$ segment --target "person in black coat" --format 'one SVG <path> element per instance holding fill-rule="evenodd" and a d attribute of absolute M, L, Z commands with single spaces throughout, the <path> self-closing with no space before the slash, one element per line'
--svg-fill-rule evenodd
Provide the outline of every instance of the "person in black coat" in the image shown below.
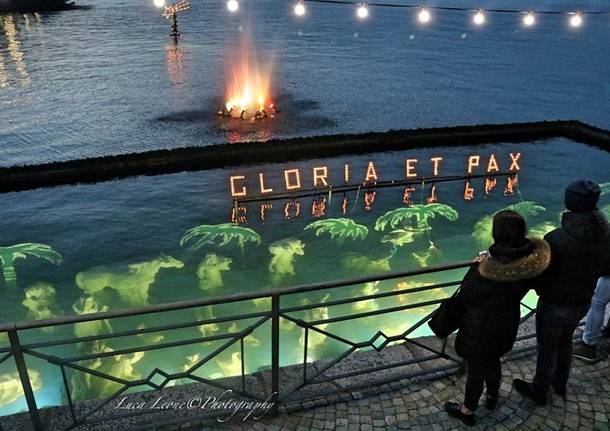
<path fill-rule="evenodd" d="M 536 373 L 532 383 L 517 378 L 513 382 L 516 391 L 540 405 L 546 405 L 549 386 L 558 395 L 565 396 L 571 365 L 573 335 L 578 325 L 589 309 L 598 278 L 610 274 L 610 228 L 607 221 L 596 207 L 601 193 L 600 187 L 593 181 L 586 179 L 581 179 L 569 184 L 565 191 L 565 204 L 567 211 L 563 213 L 561 227 L 547 234 L 545 238 L 551 246 L 552 254 L 551 264 L 546 276 L 546 282 L 538 291 L 540 299 L 537 306 L 536 321 L 536 329 L 538 352 Z"/>
<path fill-rule="evenodd" d="M 474 425 L 475 421 L 474 415 L 485 384 L 487 388 L 486 408 L 493 409 L 497 404 L 501 379 L 500 357 L 512 349 L 517 335 L 520 319 L 520 302 L 530 289 L 536 289 L 543 273 L 549 266 L 551 259 L 549 243 L 541 239 L 526 238 L 527 229 L 525 220 L 517 212 L 506 210 L 497 213 L 494 218 L 492 232 L 494 243 L 489 249 L 489 253 L 481 258 L 465 275 L 460 291 L 457 296 L 462 315 L 455 343 L 456 352 L 467 361 L 467 373 L 464 402 L 460 405 L 456 403 L 446 403 L 445 409 L 449 415 L 461 419 L 466 425 Z"/>

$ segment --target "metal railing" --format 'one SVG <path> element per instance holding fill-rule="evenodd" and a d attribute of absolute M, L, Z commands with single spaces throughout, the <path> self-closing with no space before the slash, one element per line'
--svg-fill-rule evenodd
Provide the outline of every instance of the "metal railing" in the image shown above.
<path fill-rule="evenodd" d="M 411 335 L 431 318 L 435 310 L 427 311 L 423 317 L 398 334 L 388 335 L 379 329 L 369 339 L 354 341 L 351 337 L 334 333 L 328 325 L 347 322 L 437 305 L 460 284 L 463 272 L 455 275 L 453 281 L 422 283 L 356 296 L 339 292 L 337 288 L 387 280 L 410 279 L 422 276 L 447 274 L 470 267 L 470 261 L 409 271 L 391 272 L 369 276 L 208 299 L 192 300 L 128 309 L 66 317 L 1 325 L 0 331 L 8 334 L 10 347 L 0 349 L 0 363 L 14 357 L 17 370 L 33 426 L 36 431 L 46 430 L 37 405 L 36 394 L 31 384 L 26 358 L 37 358 L 59 368 L 71 417 L 68 425 L 61 428 L 67 430 L 86 425 L 143 414 L 138 412 L 116 415 L 100 415 L 109 404 L 130 389 L 139 386 L 160 390 L 175 380 L 184 379 L 202 383 L 221 389 L 231 389 L 241 396 L 255 400 L 263 400 L 246 382 L 245 340 L 256 330 L 262 330 L 265 324 L 270 323 L 270 350 L 269 387 L 262 389 L 272 396 L 275 408 L 282 403 L 344 391 L 353 391 L 360 387 L 386 383 L 397 378 L 366 379 L 366 383 L 337 387 L 301 396 L 303 389 L 331 382 L 422 363 L 441 360 L 444 364 L 417 369 L 410 373 L 400 375 L 401 379 L 429 374 L 458 367 L 461 361 L 447 353 L 447 339 L 440 343 L 440 347 L 432 346 Z M 215 341 L 219 346 L 199 359 L 187 369 L 173 373 L 156 367 L 147 377 L 132 380 L 109 374 L 86 365 L 106 358 L 164 349 L 174 349 L 184 346 L 200 346 Z M 135 316 L 151 315 L 157 313 L 164 324 L 151 327 L 130 328 L 113 332 L 79 337 L 45 337 L 44 341 L 24 342 L 19 337 L 26 332 L 91 322 L 126 319 Z M 246 321 L 246 326 L 236 331 L 196 337 L 158 342 L 130 343 L 116 350 L 93 351 L 81 348 L 88 343 L 116 340 L 158 332 L 169 332 L 210 325 L 226 324 Z M 388 363 L 332 374 L 333 368 L 359 350 L 375 349 L 378 353 L 394 342 L 417 346 L 425 355 L 408 358 L 395 363 Z M 304 331 L 301 378 L 290 385 L 281 384 L 280 348 L 283 341 L 281 325 L 284 321 Z M 116 390 L 104 398 L 87 404 L 87 408 L 78 407 L 71 390 L 67 374 L 69 370 L 112 382 Z M 239 346 L 240 360 L 239 384 L 237 388 L 227 385 L 224 379 L 212 379 L 197 375 L 196 371 L 228 349 Z M 198 318 L 172 323 L 166 320 L 177 318 L 171 314 L 179 310 L 182 317 L 185 311 L 218 305 L 235 304 L 253 300 L 264 301 L 266 310 L 239 314 L 233 313 L 220 317 Z M 317 369 L 308 371 L 311 334 L 346 345 L 346 351 L 334 358 L 326 361 Z M 421 301 L 390 301 L 376 309 L 365 309 L 345 314 L 333 313 L 312 314 L 315 309 L 336 310 L 343 306 L 363 301 L 394 299 L 416 293 L 426 293 L 434 290 L 451 292 Z M 292 295 L 307 294 L 329 289 L 340 299 L 290 305 Z M 524 305 L 528 310 L 523 320 L 530 318 L 535 311 Z M 71 354 L 70 346 L 77 348 L 78 354 Z M 534 336 L 529 334 L 518 338 L 522 340 Z M 44 351 L 50 348 L 56 349 L 52 354 Z M 309 318 L 300 316 L 309 312 Z"/>

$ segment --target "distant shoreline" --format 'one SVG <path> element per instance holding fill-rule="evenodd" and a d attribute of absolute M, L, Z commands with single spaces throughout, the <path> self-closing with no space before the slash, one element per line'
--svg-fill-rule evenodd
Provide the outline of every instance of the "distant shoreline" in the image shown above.
<path fill-rule="evenodd" d="M 22 13 L 27 12 L 38 12 L 61 11 L 86 8 L 86 6 L 79 6 L 74 1 L 62 0 L 0 0 L 0 13 L 5 13 L 18 12 Z"/>

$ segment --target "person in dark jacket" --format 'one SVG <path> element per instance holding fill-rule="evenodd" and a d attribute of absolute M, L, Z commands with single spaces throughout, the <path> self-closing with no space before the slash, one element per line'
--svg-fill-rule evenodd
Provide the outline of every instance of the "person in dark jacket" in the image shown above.
<path fill-rule="evenodd" d="M 457 297 L 462 316 L 455 343 L 456 352 L 467 361 L 467 373 L 464 402 L 460 405 L 456 403 L 446 403 L 445 409 L 449 415 L 461 419 L 466 425 L 475 425 L 474 412 L 477 408 L 485 384 L 487 388 L 486 408 L 493 409 L 497 404 L 501 379 L 500 357 L 511 350 L 517 335 L 520 319 L 520 302 L 529 290 L 537 288 L 540 277 L 550 264 L 550 248 L 547 242 L 541 239 L 526 238 L 527 229 L 525 220 L 517 212 L 506 210 L 498 212 L 494 217 L 492 232 L 494 243 L 487 254 L 467 272 Z"/>
<path fill-rule="evenodd" d="M 610 261 L 610 229 L 607 221 L 596 207 L 601 191 L 598 185 L 591 180 L 581 179 L 570 184 L 565 190 L 565 204 L 567 211 L 563 213 L 561 227 L 547 234 L 545 238 L 551 247 L 552 262 L 546 275 L 543 288 L 538 290 L 539 298 L 536 317 L 536 328 L 538 348 L 536 374 L 532 383 L 516 378 L 513 383 L 516 391 L 540 405 L 546 405 L 549 386 L 559 395 L 564 397 L 571 367 L 573 335 L 579 323 L 588 311 L 598 278 L 607 274 Z"/>

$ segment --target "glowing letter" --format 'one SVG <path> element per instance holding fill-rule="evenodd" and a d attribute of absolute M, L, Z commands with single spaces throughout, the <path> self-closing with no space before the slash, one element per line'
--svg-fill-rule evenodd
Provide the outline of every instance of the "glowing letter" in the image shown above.
<path fill-rule="evenodd" d="M 497 163 L 496 156 L 493 154 L 492 154 L 489 159 L 487 170 L 488 173 L 491 173 L 493 171 L 497 172 L 499 171 L 499 167 Z"/>
<path fill-rule="evenodd" d="M 260 213 L 259 211 L 260 219 L 261 223 L 264 224 L 265 220 L 266 212 L 267 210 L 271 210 L 273 207 L 274 206 L 270 203 L 262 203 L 260 207 Z"/>
<path fill-rule="evenodd" d="M 311 215 L 315 218 L 319 218 L 324 216 L 326 212 L 326 197 L 322 197 L 318 200 L 312 200 L 312 202 Z"/>
<path fill-rule="evenodd" d="M 350 177 L 349 164 L 345 164 L 344 167 L 344 183 L 348 185 Z"/>
<path fill-rule="evenodd" d="M 516 175 L 514 176 L 507 177 L 507 179 L 504 191 L 504 196 L 509 196 L 514 194 L 514 190 L 515 188 L 518 184 L 518 178 Z"/>
<path fill-rule="evenodd" d="M 367 183 L 372 182 L 376 182 L 378 179 L 375 166 L 373 162 L 369 161 L 366 173 L 365 181 L 363 182 Z"/>
<path fill-rule="evenodd" d="M 345 215 L 347 212 L 349 206 L 349 202 L 348 198 L 346 194 L 344 194 L 343 199 L 341 205 L 341 210 L 343 215 Z"/>
<path fill-rule="evenodd" d="M 245 186 L 241 188 L 241 192 L 237 192 L 235 186 L 235 181 L 237 180 L 241 180 L 245 179 L 245 176 L 241 175 L 237 175 L 239 176 L 231 176 L 230 179 L 231 193 L 232 197 L 244 197 L 247 195 L 247 191 Z"/>
<path fill-rule="evenodd" d="M 519 171 L 520 169 L 518 162 L 521 156 L 521 153 L 515 153 L 517 154 L 510 153 L 511 163 L 509 170 L 510 171 Z"/>
<path fill-rule="evenodd" d="M 412 193 L 415 192 L 415 187 L 409 186 L 410 187 L 406 187 L 403 194 L 403 203 L 410 206 L 414 204 L 413 203 L 411 199 Z"/>
<path fill-rule="evenodd" d="M 497 183 L 497 179 L 495 178 L 486 178 L 485 181 L 485 195 L 489 196 L 491 193 L 492 189 L 496 187 Z"/>
<path fill-rule="evenodd" d="M 364 193 L 364 199 L 365 209 L 366 211 L 370 211 L 375 200 L 376 196 L 376 191 L 368 191 Z"/>
<path fill-rule="evenodd" d="M 284 174 L 286 190 L 297 190 L 301 188 L 300 177 L 300 171 L 297 169 L 292 169 L 290 170 L 284 170 Z M 293 175 L 295 179 L 295 183 L 291 185 L 290 176 L 291 175 Z"/>
<path fill-rule="evenodd" d="M 300 202 L 298 201 L 292 200 L 294 201 L 287 202 L 284 208 L 284 217 L 289 220 L 298 217 L 300 214 Z"/>
<path fill-rule="evenodd" d="M 237 205 L 232 208 L 231 217 L 231 221 L 238 224 L 241 223 L 247 223 L 247 208 L 243 206 L 237 206 Z"/>
<path fill-rule="evenodd" d="M 406 159 L 406 178 L 416 178 L 418 174 L 414 171 L 415 167 L 416 166 L 412 166 L 419 160 L 415 159 Z"/>
<path fill-rule="evenodd" d="M 318 183 L 318 179 L 322 184 L 324 186 L 328 186 L 327 179 L 328 173 L 328 169 L 325 165 L 324 167 L 314 167 L 313 170 L 313 183 L 314 187 L 317 187 Z"/>
<path fill-rule="evenodd" d="M 470 156 L 468 160 L 468 174 L 472 174 L 473 170 L 474 167 L 478 167 L 480 162 L 480 156 L 478 155 L 473 155 L 475 156 Z"/>
<path fill-rule="evenodd" d="M 470 181 L 466 181 L 464 191 L 464 198 L 465 200 L 470 201 L 474 199 L 474 193 L 475 191 L 473 187 L 471 186 Z"/>
<path fill-rule="evenodd" d="M 442 157 L 434 157 L 430 159 L 432 161 L 433 165 L 433 176 L 437 176 L 439 175 L 440 163 L 443 159 Z"/>
<path fill-rule="evenodd" d="M 438 198 L 436 192 L 436 185 L 433 184 L 431 188 L 429 197 L 426 198 L 427 205 L 428 204 L 430 204 L 438 202 Z"/>
<path fill-rule="evenodd" d="M 259 177 L 260 189 L 261 194 L 264 194 L 273 192 L 273 189 L 271 188 L 265 188 L 264 181 L 264 175 L 263 173 L 259 173 Z"/>

